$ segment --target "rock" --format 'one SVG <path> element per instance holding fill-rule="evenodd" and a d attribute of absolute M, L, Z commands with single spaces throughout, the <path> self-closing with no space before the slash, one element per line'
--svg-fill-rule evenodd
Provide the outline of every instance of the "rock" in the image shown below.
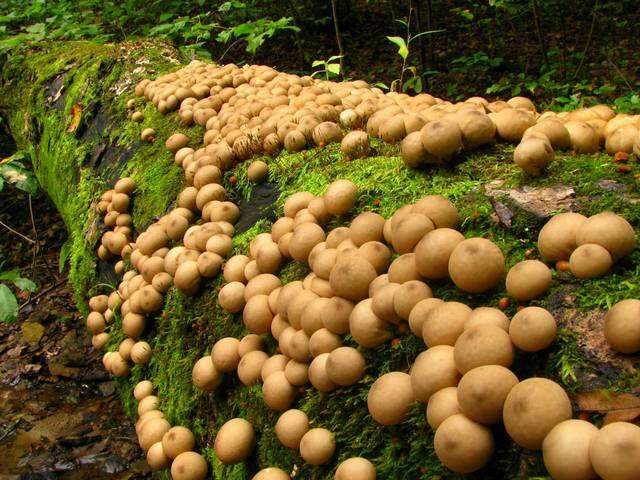
<path fill-rule="evenodd" d="M 526 186 L 510 189 L 499 188 L 505 184 L 503 180 L 496 180 L 485 185 L 485 194 L 489 197 L 494 209 L 497 221 L 507 228 L 511 227 L 513 217 L 520 211 L 532 216 L 537 222 L 542 223 L 549 219 L 552 215 L 560 211 L 576 211 L 580 209 L 575 196 L 575 191 L 572 187 L 560 184 L 552 187 L 534 187 Z"/>
<path fill-rule="evenodd" d="M 45 332 L 45 327 L 41 324 L 36 322 L 32 322 L 26 321 L 21 326 L 23 340 L 28 343 L 34 345 L 39 343 Z"/>

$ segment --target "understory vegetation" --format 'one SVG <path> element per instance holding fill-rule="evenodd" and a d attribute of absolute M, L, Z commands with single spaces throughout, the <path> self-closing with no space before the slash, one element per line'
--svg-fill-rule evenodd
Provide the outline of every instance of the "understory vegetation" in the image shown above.
<path fill-rule="evenodd" d="M 640 19 L 640 13 L 634 0 L 590 0 L 586 2 L 554 0 L 502 0 L 459 2 L 448 0 L 335 0 L 324 2 L 308 0 L 219 0 L 211 2 L 152 1 L 42 0 L 3 0 L 0 4 L 0 52 L 46 40 L 70 40 L 89 39 L 102 43 L 149 37 L 172 43 L 188 57 L 235 63 L 263 63 L 294 73 L 324 72 L 327 76 L 364 80 L 408 92 L 424 91 L 453 100 L 479 95 L 494 97 L 527 95 L 546 107 L 572 109 L 598 101 L 616 104 L 623 111 L 640 112 L 640 61 L 636 55 L 640 42 L 633 29 Z"/>

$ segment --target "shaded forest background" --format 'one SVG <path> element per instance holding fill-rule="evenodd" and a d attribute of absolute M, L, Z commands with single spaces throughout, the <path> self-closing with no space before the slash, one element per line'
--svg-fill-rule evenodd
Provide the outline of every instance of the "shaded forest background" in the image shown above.
<path fill-rule="evenodd" d="M 191 1 L 125 0 L 121 1 L 75 0 L 44 1 L 5 0 L 0 2 L 0 53 L 41 40 L 92 39 L 101 42 L 120 41 L 140 37 L 155 37 L 171 42 L 194 57 L 223 62 L 266 64 L 298 74 L 318 74 L 332 78 L 363 79 L 409 93 L 423 91 L 452 100 L 478 95 L 493 97 L 525 95 L 553 109 L 573 108 L 599 100 L 615 104 L 623 111 L 640 112 L 640 38 L 637 34 L 640 12 L 637 0 L 493 0 L 471 1 L 433 0 L 271 0 Z M 412 36 L 426 32 L 409 42 L 403 63 L 401 43 L 407 44 L 408 29 Z"/>

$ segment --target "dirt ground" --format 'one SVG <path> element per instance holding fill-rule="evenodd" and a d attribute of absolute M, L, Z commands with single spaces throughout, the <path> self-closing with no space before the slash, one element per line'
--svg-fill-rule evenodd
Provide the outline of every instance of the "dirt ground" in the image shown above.
<path fill-rule="evenodd" d="M 136 479 L 151 477 L 144 457 L 136 442 L 134 428 L 124 413 L 112 382 L 102 367 L 98 353 L 92 349 L 89 335 L 76 308 L 72 292 L 64 272 L 59 272 L 59 253 L 66 236 L 65 226 L 50 201 L 42 193 L 33 199 L 29 209 L 29 196 L 11 188 L 0 193 L 0 221 L 18 231 L 36 243 L 29 242 L 0 225 L 0 261 L 5 261 L 0 270 L 18 269 L 23 276 L 36 282 L 38 289 L 32 296 L 17 294 L 21 308 L 18 322 L 11 325 L 0 323 L 0 480 L 19 479 Z"/>

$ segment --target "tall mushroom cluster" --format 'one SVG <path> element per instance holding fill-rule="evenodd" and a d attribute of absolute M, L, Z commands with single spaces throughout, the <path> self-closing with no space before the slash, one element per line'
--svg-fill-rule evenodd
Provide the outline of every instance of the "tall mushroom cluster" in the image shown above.
<path fill-rule="evenodd" d="M 224 310 L 241 318 L 247 333 L 241 338 L 216 338 L 209 353 L 192 366 L 193 386 L 209 393 L 219 388 L 225 375 L 236 374 L 242 385 L 261 385 L 261 398 L 270 409 L 280 413 L 274 432 L 284 447 L 298 450 L 303 461 L 316 466 L 330 462 L 339 448 L 333 431 L 319 426 L 294 404 L 307 387 L 324 393 L 363 383 L 365 372 L 378 378 L 368 387 L 367 406 L 372 420 L 383 427 L 404 422 L 416 401 L 425 405 L 428 424 L 435 432 L 434 449 L 442 464 L 454 472 L 471 473 L 487 465 L 495 448 L 492 426 L 502 422 L 507 433 L 521 447 L 543 451 L 545 464 L 553 478 L 630 480 L 639 470 L 640 428 L 623 421 L 598 429 L 584 420 L 573 420 L 570 398 L 560 385 L 546 378 L 519 378 L 510 370 L 515 359 L 548 348 L 556 340 L 557 321 L 547 309 L 526 305 L 510 320 L 502 310 L 487 305 L 475 307 L 438 298 L 435 283 L 448 282 L 471 296 L 503 287 L 514 300 L 523 303 L 542 297 L 554 282 L 548 262 L 565 262 L 577 278 L 592 278 L 606 273 L 613 263 L 636 248 L 635 231 L 625 219 L 609 211 L 587 218 L 577 214 L 556 214 L 541 231 L 538 244 L 542 261 L 527 259 L 507 269 L 509 263 L 499 245 L 487 238 L 465 237 L 457 207 L 442 195 L 430 195 L 399 208 L 390 218 L 359 208 L 358 186 L 346 178 L 333 181 L 320 196 L 303 190 L 286 197 L 281 217 L 251 241 L 247 252 L 234 252 L 232 240 L 241 211 L 228 197 L 223 173 L 258 154 L 276 155 L 283 148 L 290 152 L 339 142 L 345 159 L 356 159 L 371 154 L 370 136 L 400 145 L 401 157 L 409 167 L 450 161 L 461 149 L 472 149 L 498 140 L 518 143 L 513 161 L 533 176 L 539 174 L 553 157 L 555 147 L 587 152 L 588 142 L 617 152 L 634 148 L 625 135 L 637 135 L 638 118 L 618 115 L 604 105 L 565 114 L 537 113 L 533 103 L 521 97 L 491 103 L 478 97 L 454 104 L 428 95 L 387 94 L 361 81 L 336 83 L 283 73 L 265 66 L 218 66 L 196 61 L 175 72 L 140 82 L 134 92 L 155 105 L 161 114 L 176 111 L 181 124 L 205 127 L 201 146 L 180 132 L 163 140 L 185 174 L 185 184 L 172 209 L 136 236 L 129 210 L 137 186 L 132 178 L 122 178 L 96 203 L 106 228 L 97 251 L 100 259 L 113 262 L 122 279 L 115 292 L 90 298 L 87 321 L 96 349 L 109 344 L 108 328 L 119 314 L 126 339 L 102 358 L 109 373 L 128 376 L 131 362 L 145 366 L 153 356 L 150 344 L 143 340 L 146 324 L 163 308 L 165 292 L 174 287 L 186 295 L 196 295 L 206 282 L 222 274 L 224 282 L 216 300 Z M 152 383 L 144 379 L 133 392 L 138 404 L 137 434 L 152 469 L 170 468 L 173 479 L 198 480 L 207 476 L 208 464 L 196 451 L 195 435 L 185 427 L 171 425 L 162 412 Z M 367 365 L 365 353 L 409 331 L 426 344 L 408 371 L 374 372 Z M 222 464 L 239 463 L 252 454 L 257 433 L 247 418 L 229 418 L 217 432 L 212 450 Z M 640 349 L 640 318 L 637 300 L 624 300 L 607 314 L 606 340 L 616 349 L 627 354 Z M 376 468 L 370 460 L 356 456 L 343 461 L 334 472 L 337 480 L 376 480 Z M 302 279 L 285 283 L 277 276 L 285 262 L 307 263 L 310 273 Z M 285 480 L 292 475 L 271 466 L 256 473 L 253 480 Z M 261 181 L 270 174 L 262 160 L 250 166 L 250 181 Z M 132 121 L 145 122 L 134 100 L 128 103 Z M 140 132 L 143 141 L 157 141 L 156 132 L 150 126 Z M 264 336 L 274 338 L 278 349 L 269 351 Z M 352 221 L 333 227 L 350 214 Z M 622 452 L 618 439 L 631 447 Z"/>

